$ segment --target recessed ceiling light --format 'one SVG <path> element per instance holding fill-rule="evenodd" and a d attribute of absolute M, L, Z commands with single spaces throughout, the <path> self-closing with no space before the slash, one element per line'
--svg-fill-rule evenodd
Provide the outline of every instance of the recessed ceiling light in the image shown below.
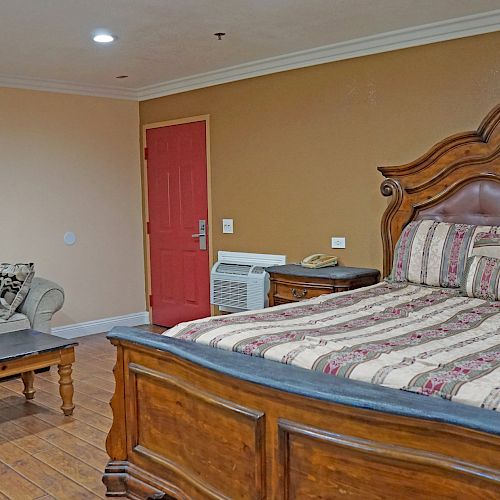
<path fill-rule="evenodd" d="M 116 38 L 112 35 L 107 33 L 98 33 L 100 34 L 96 34 L 93 36 L 93 40 L 98 43 L 110 43 L 114 41 L 115 39 Z"/>

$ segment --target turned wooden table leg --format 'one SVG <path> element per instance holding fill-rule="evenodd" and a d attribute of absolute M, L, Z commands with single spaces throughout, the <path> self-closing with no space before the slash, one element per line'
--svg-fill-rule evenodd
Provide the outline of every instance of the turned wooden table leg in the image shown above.
<path fill-rule="evenodd" d="M 71 377 L 72 369 L 72 364 L 62 364 L 58 365 L 59 381 L 59 390 L 63 403 L 61 408 L 66 416 L 72 415 L 74 407 L 73 401 L 73 397 L 74 391 L 73 382 Z"/>
<path fill-rule="evenodd" d="M 34 385 L 34 371 L 29 371 L 21 374 L 22 379 L 24 386 L 23 394 L 24 394 L 26 399 L 29 400 L 33 399 L 35 394 Z"/>

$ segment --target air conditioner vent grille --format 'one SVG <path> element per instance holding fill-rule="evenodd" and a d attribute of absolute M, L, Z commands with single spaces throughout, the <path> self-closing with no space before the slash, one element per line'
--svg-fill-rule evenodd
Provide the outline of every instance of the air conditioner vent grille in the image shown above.
<path fill-rule="evenodd" d="M 261 274 L 265 272 L 265 271 L 264 267 L 259 266 L 255 266 L 251 272 L 253 274 Z"/>
<path fill-rule="evenodd" d="M 215 279 L 213 281 L 213 303 L 219 305 L 224 305 L 241 309 L 247 309 L 247 284 L 244 282 L 237 282 L 225 280 Z"/>
<path fill-rule="evenodd" d="M 243 276 L 247 276 L 252 266 L 251 265 L 235 264 L 224 263 L 220 263 L 217 267 L 217 272 L 227 274 L 238 275 Z"/>

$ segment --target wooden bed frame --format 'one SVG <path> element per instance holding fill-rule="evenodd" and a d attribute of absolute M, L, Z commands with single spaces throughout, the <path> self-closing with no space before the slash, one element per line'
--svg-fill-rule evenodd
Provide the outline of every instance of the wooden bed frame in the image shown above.
<path fill-rule="evenodd" d="M 500 498 L 500 415 L 496 412 L 340 378 L 256 358 L 126 328 L 115 328 L 108 336 L 117 349 L 116 389 L 112 402 L 114 421 L 106 443 L 110 459 L 103 478 L 109 496 L 125 495 L 130 498 L 293 499 L 350 497 L 355 498 Z M 383 175 L 382 194 L 392 197 L 382 221 L 385 275 L 390 269 L 395 243 L 405 223 L 420 218 L 500 225 L 500 105 L 485 118 L 478 131 L 452 136 L 437 145 L 417 161 L 403 166 L 379 168 Z"/>

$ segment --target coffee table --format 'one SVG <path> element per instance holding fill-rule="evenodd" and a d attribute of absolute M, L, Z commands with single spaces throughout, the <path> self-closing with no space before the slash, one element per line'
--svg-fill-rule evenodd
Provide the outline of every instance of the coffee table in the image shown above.
<path fill-rule="evenodd" d="M 71 376 L 72 370 L 72 364 L 75 360 L 74 347 L 79 343 L 66 339 L 28 329 L 0 334 L 0 379 L 12 375 L 21 374 L 24 385 L 23 393 L 28 401 L 33 399 L 35 394 L 34 383 L 35 375 L 34 370 L 57 365 L 59 377 L 59 390 L 62 400 L 62 410 L 66 416 L 72 415 L 74 407 L 73 400 L 74 387 Z"/>

